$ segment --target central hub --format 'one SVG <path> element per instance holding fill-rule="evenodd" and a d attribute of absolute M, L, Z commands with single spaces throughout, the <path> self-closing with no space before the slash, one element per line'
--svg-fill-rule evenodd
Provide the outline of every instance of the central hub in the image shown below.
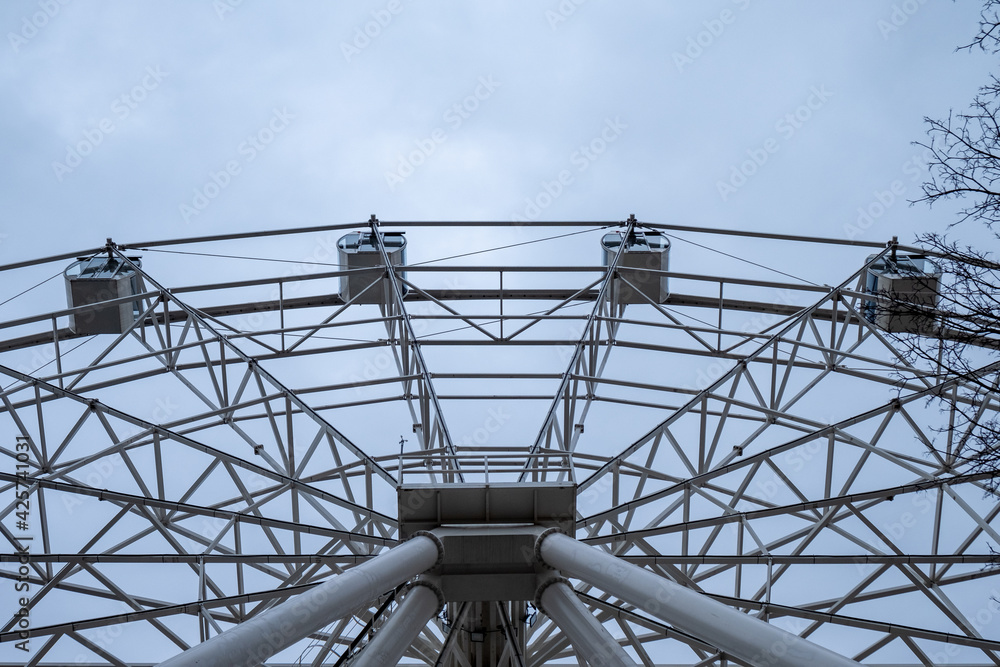
<path fill-rule="evenodd" d="M 537 587 L 536 576 L 538 568 L 534 555 L 534 545 L 539 534 L 552 526 L 570 534 L 574 533 L 576 485 L 561 483 L 532 482 L 487 484 L 477 483 L 415 484 L 401 485 L 398 490 L 399 531 L 403 540 L 420 531 L 431 531 L 443 542 L 444 559 L 432 572 L 440 577 L 442 591 L 449 602 L 533 600 Z"/>
<path fill-rule="evenodd" d="M 430 572 L 439 576 L 442 591 L 448 602 L 533 600 L 537 587 L 536 576 L 538 569 L 534 555 L 534 546 L 538 536 L 546 528 L 538 526 L 525 525 L 521 526 L 476 526 L 440 528 L 432 531 L 443 543 L 444 557 L 441 563 Z"/>

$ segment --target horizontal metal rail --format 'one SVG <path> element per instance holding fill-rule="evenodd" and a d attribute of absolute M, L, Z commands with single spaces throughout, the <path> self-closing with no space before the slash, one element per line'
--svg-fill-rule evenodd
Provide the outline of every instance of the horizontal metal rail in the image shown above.
<path fill-rule="evenodd" d="M 119 249 L 134 251 L 140 249 L 296 235 L 367 228 L 368 221 L 359 221 L 326 225 L 290 227 L 245 232 L 120 243 Z M 727 229 L 641 221 L 637 224 L 643 228 L 703 235 L 716 235 L 799 242 L 804 243 L 878 249 L 886 246 L 885 242 L 830 238 L 745 230 Z M 619 227 L 622 221 L 469 221 L 380 221 L 381 227 L 406 228 L 509 228 L 536 229 L 573 227 L 580 228 Z M 102 246 L 12 263 L 0 266 L 0 272 L 18 268 L 49 263 L 104 252 L 106 247 Z M 897 245 L 898 250 L 938 256 L 934 250 L 916 247 Z"/>
<path fill-rule="evenodd" d="M 345 554 L 243 554 L 195 553 L 191 554 L 177 553 L 142 554 L 96 553 L 58 554 L 54 553 L 31 553 L 27 558 L 30 563 L 85 563 L 108 564 L 142 564 L 155 563 L 188 564 L 192 563 L 237 564 L 259 563 L 280 564 L 356 565 L 372 559 L 377 555 Z M 14 553 L 0 553 L 0 562 L 18 562 L 25 559 L 24 554 Z"/>
<path fill-rule="evenodd" d="M 304 533 L 336 538 L 349 542 L 357 542 L 385 546 L 392 546 L 399 544 L 397 540 L 348 531 L 287 520 L 264 517 L 230 510 L 216 509 L 188 503 L 183 503 L 96 488 L 36 477 L 28 478 L 28 488 L 37 487 L 93 497 L 101 501 L 111 501 L 128 505 L 160 508 L 182 513 L 181 517 L 175 517 L 172 521 L 177 522 L 191 516 L 205 516 L 235 521 L 242 523 L 269 527 Z M 12 483 L 18 481 L 16 475 L 0 471 L 0 481 Z"/>

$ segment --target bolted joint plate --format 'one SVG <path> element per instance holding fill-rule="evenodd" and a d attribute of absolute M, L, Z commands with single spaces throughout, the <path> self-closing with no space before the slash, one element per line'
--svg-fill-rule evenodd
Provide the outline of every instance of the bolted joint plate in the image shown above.
<path fill-rule="evenodd" d="M 437 612 L 446 605 L 447 600 L 441 588 L 439 579 L 434 576 L 423 575 L 406 585 L 406 591 L 409 592 L 418 587 L 424 587 L 429 589 L 437 598 L 438 601 Z"/>
<path fill-rule="evenodd" d="M 536 582 L 536 592 L 533 601 L 534 606 L 548 616 L 548 612 L 542 602 L 546 589 L 555 584 L 563 583 L 572 588 L 572 584 L 564 577 L 553 570 L 549 570 L 539 575 Z M 538 539 L 540 544 L 541 538 Z"/>
<path fill-rule="evenodd" d="M 442 563 L 444 556 L 444 546 L 440 539 L 434 534 L 428 531 L 417 531 L 410 535 L 405 539 L 411 539 L 420 536 L 426 537 L 434 542 L 438 552 L 438 557 L 431 569 L 438 567 Z"/>

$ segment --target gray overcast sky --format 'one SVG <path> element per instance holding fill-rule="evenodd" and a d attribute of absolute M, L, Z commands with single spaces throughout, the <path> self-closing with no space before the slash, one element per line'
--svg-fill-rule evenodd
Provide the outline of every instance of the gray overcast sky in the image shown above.
<path fill-rule="evenodd" d="M 945 229 L 954 219 L 952 208 L 905 204 L 919 195 L 924 156 L 911 142 L 925 138 L 924 116 L 941 117 L 967 106 L 997 61 L 981 52 L 955 52 L 975 34 L 980 0 L 724 0 L 637 2 L 558 0 L 513 3 L 382 0 L 363 2 L 212 0 L 0 0 L 0 146 L 0 264 L 98 246 L 108 237 L 124 242 L 367 220 L 372 212 L 384 220 L 621 220 L 634 212 L 643 221 L 880 241 Z M 711 243 L 806 278 L 835 284 L 855 270 L 864 254 L 813 246 L 809 257 L 788 256 L 760 243 L 711 236 Z M 260 265 L 187 260 L 148 253 L 150 270 L 171 286 L 250 274 Z M 411 243 L 414 263 L 509 240 L 516 231 L 479 230 L 439 244 Z M 55 280 L 5 309 L 5 320 L 29 308 L 62 308 L 63 286 Z M 592 234 L 568 243 L 558 263 L 597 264 L 597 244 Z M 280 239 L 267 249 L 276 257 L 299 259 L 315 251 Z M 700 255 L 685 246 L 671 255 L 672 266 L 688 270 Z M 0 280 L 0 302 L 29 285 Z M 692 368 L 677 384 L 696 386 L 704 367 Z M 479 413 L 468 413 L 458 435 L 482 424 Z M 37 368 L 34 349 L 13 364 Z M 973 241 L 981 230 L 963 227 L 959 235 Z M 345 381 L 364 368 L 342 367 Z M 237 254 L 243 245 L 211 249 Z"/>
<path fill-rule="evenodd" d="M 382 0 L 365 3 L 113 0 L 95 4 L 67 0 L 6 0 L 0 8 L 3 163 L 0 167 L 0 263 L 98 245 L 109 235 L 121 242 L 365 219 L 374 212 L 382 219 L 622 219 L 634 211 L 641 220 L 879 240 L 942 228 L 954 219 L 945 208 L 908 207 L 900 201 L 918 194 L 920 151 L 910 142 L 924 138 L 923 118 L 966 107 L 993 62 L 984 54 L 954 51 L 974 35 L 979 1 L 911 0 L 632 2 L 447 3 Z M 858 223 L 859 207 L 875 214 Z"/>

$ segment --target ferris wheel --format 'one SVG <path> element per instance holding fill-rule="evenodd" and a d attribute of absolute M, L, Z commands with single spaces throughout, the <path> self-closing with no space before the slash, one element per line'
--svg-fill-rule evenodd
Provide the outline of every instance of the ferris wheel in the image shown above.
<path fill-rule="evenodd" d="M 881 242 L 693 228 L 652 222 L 382 222 L 378 221 L 105 245 L 0 267 L 0 531 L 0 665 L 512 665 L 1000 665 L 1000 585 L 994 565 L 1000 505 L 987 491 L 992 476 L 967 461 L 968 428 L 955 415 L 1000 411 L 1000 396 L 967 391 L 967 378 L 908 358 L 896 336 L 933 334 L 918 318 L 880 309 L 880 294 L 891 288 L 919 306 L 947 284 L 930 253 Z"/>

